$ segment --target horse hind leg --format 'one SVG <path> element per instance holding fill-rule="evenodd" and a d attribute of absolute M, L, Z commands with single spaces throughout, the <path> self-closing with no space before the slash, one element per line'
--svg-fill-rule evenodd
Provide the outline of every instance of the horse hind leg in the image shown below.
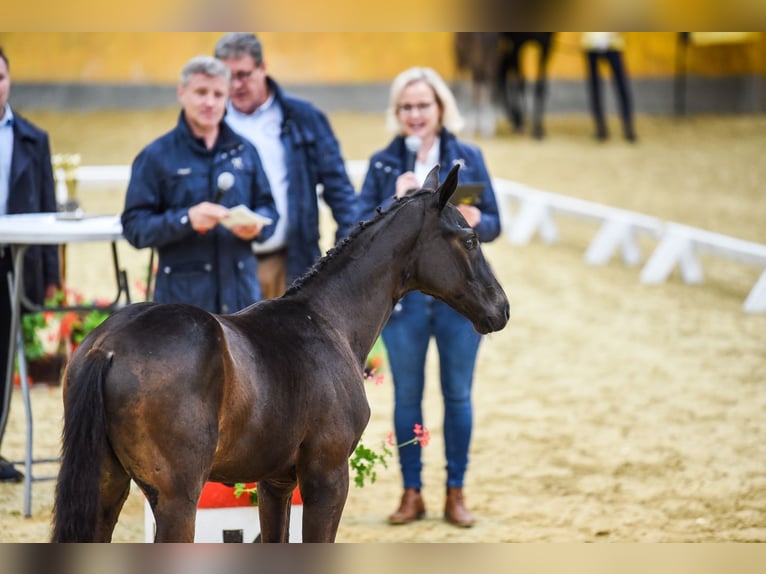
<path fill-rule="evenodd" d="M 288 482 L 260 481 L 258 485 L 258 494 L 259 516 L 261 531 L 261 542 L 279 542 L 284 543 L 289 542 L 289 530 L 292 493 L 296 486 L 296 482 Z"/>
<path fill-rule="evenodd" d="M 111 452 L 105 459 L 102 469 L 102 476 L 99 491 L 99 510 L 95 536 L 95 542 L 110 542 L 121 511 L 130 491 L 130 477 Z"/>

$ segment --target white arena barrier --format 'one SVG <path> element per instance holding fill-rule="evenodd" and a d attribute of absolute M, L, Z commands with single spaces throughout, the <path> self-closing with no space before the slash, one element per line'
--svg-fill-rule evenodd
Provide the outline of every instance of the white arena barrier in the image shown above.
<path fill-rule="evenodd" d="M 703 281 L 703 271 L 697 253 L 703 252 L 761 267 L 765 269 L 743 304 L 743 311 L 750 313 L 766 313 L 766 245 L 747 241 L 672 222 L 665 222 L 655 217 L 586 200 L 540 190 L 510 180 L 492 178 L 505 236 L 512 245 L 525 245 L 537 234 L 544 243 L 555 243 L 559 238 L 555 217 L 561 215 L 574 217 L 599 224 L 599 228 L 584 254 L 584 262 L 595 266 L 607 264 L 619 249 L 624 264 L 634 266 L 641 264 L 642 255 L 637 239 L 640 234 L 657 240 L 658 244 L 641 271 L 640 280 L 646 284 L 657 284 L 665 281 L 675 267 L 679 266 L 685 283 L 698 283 Z M 109 183 L 127 184 L 130 174 L 130 165 L 105 165 L 101 166 L 80 166 L 77 170 L 77 183 L 87 186 Z M 348 160 L 346 164 L 347 171 L 356 188 L 360 188 L 368 166 L 367 160 Z M 316 192 L 321 196 L 321 186 Z"/>
<path fill-rule="evenodd" d="M 208 543 L 235 542 L 252 543 L 259 537 L 260 529 L 258 507 L 250 504 L 249 495 L 244 494 L 238 498 L 233 495 L 233 488 L 217 483 L 208 482 L 203 489 L 198 504 L 195 523 L 194 543 Z M 293 495 L 290 514 L 289 535 L 289 543 L 298 543 L 302 541 L 302 525 L 303 505 L 297 488 Z M 145 500 L 144 517 L 144 541 L 149 543 L 154 541 L 155 527 L 154 518 L 149 503 Z"/>

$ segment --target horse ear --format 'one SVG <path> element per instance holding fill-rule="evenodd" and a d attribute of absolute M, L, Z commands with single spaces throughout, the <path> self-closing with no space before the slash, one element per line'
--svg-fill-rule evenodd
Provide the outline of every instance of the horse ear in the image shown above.
<path fill-rule="evenodd" d="M 439 198 L 439 210 L 443 209 L 457 188 L 458 174 L 460 164 L 455 164 L 450 171 L 442 186 L 438 188 Z"/>
<path fill-rule="evenodd" d="M 426 189 L 432 191 L 436 191 L 438 187 L 438 183 L 440 167 L 437 163 L 430 171 L 427 176 L 422 186 L 422 189 Z"/>

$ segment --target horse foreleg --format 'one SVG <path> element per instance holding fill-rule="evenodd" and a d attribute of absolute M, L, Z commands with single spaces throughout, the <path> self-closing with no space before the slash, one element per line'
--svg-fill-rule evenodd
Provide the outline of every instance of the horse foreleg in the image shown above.
<path fill-rule="evenodd" d="M 342 465 L 331 472 L 323 475 L 315 475 L 310 478 L 301 480 L 301 494 L 303 501 L 303 519 L 302 532 L 303 542 L 334 542 L 344 506 L 348 495 L 349 479 L 349 468 L 348 463 L 345 459 Z"/>
<path fill-rule="evenodd" d="M 261 542 L 289 542 L 289 530 L 292 493 L 296 486 L 296 482 L 288 483 L 276 483 L 262 480 L 258 485 L 258 496 L 259 516 L 261 531 Z"/>

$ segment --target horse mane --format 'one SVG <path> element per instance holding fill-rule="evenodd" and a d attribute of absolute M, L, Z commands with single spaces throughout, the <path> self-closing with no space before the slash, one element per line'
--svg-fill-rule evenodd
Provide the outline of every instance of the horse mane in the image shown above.
<path fill-rule="evenodd" d="M 353 243 L 360 234 L 369 227 L 377 224 L 416 199 L 426 194 L 431 194 L 433 190 L 423 189 L 417 192 L 406 195 L 400 198 L 395 198 L 393 203 L 384 211 L 379 205 L 376 209 L 376 215 L 372 219 L 360 221 L 352 231 L 322 257 L 317 260 L 310 269 L 300 277 L 295 279 L 284 294 L 286 296 L 292 295 L 300 291 L 303 286 L 317 275 L 332 261 L 338 258 L 340 254 L 347 250 L 349 244 Z"/>

